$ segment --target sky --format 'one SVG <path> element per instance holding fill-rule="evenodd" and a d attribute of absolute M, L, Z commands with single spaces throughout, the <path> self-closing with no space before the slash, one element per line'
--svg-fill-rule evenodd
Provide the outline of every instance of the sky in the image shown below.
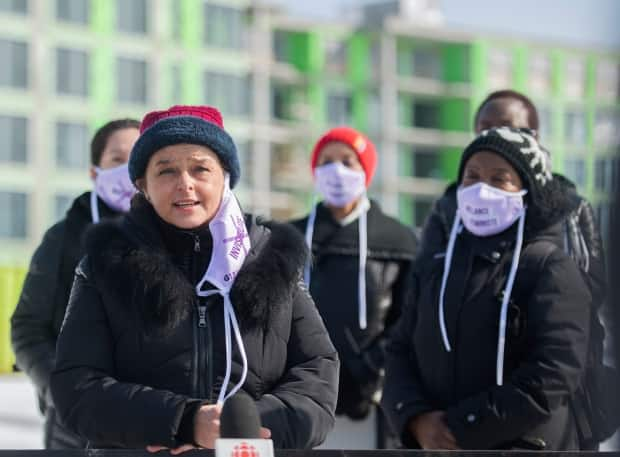
<path fill-rule="evenodd" d="M 548 40 L 562 44 L 590 47 L 600 47 L 610 49 L 620 49 L 620 0 L 520 0 L 512 2 L 499 0 L 440 0 L 447 27 L 470 31 L 479 31 L 519 37 Z M 371 1 L 365 0 L 268 0 L 286 7 L 293 13 L 318 19 L 326 19 L 346 16 L 347 10 Z"/>

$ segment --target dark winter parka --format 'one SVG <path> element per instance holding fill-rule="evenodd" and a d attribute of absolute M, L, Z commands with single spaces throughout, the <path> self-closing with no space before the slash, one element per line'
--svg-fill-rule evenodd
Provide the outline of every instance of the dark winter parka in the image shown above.
<path fill-rule="evenodd" d="M 516 225 L 493 237 L 475 237 L 464 228 L 456 240 L 444 303 L 446 329 L 451 342 L 451 353 L 445 349 L 440 330 L 438 303 L 444 266 L 445 244 L 434 252 L 428 252 L 416 267 L 414 299 L 401 320 L 389 347 L 383 407 L 408 447 L 418 446 L 409 429 L 410 421 L 420 414 L 436 410 L 446 411 L 445 420 L 460 447 L 466 449 L 503 449 L 574 450 L 580 448 L 570 399 L 583 375 L 589 336 L 591 295 L 575 264 L 561 249 L 562 231 L 561 217 L 545 227 L 539 220 L 529 226 L 526 218 L 525 239 L 508 310 L 503 386 L 496 383 L 499 318 L 502 296 L 515 247 Z"/>
<path fill-rule="evenodd" d="M 355 419 L 364 418 L 369 412 L 373 396 L 381 387 L 385 358 L 385 345 L 390 331 L 400 315 L 403 304 L 407 302 L 416 246 L 415 238 L 412 231 L 394 219 L 384 214 L 376 202 L 372 201 L 367 216 L 368 249 L 366 271 L 367 327 L 364 331 L 359 328 L 358 285 L 359 257 L 359 236 L 357 219 L 343 227 L 334 219 L 328 208 L 320 203 L 317 209 L 312 245 L 312 261 L 310 291 L 342 361 L 337 412 Z M 305 233 L 308 217 L 292 222 L 301 232 Z"/>
<path fill-rule="evenodd" d="M 76 266 L 85 253 L 83 240 L 86 230 L 92 223 L 90 200 L 91 193 L 87 192 L 75 199 L 65 218 L 47 230 L 41 243 L 33 255 L 17 306 L 11 319 L 11 337 L 18 367 L 25 372 L 34 384 L 38 394 L 41 411 L 45 413 L 44 443 L 46 448 L 56 449 L 83 448 L 86 442 L 60 424 L 48 394 L 50 378 L 56 359 L 56 343 L 69 299 Z M 102 200 L 98 199 L 99 211 L 102 218 L 107 219 L 120 216 L 118 212 L 112 210 Z"/>
<path fill-rule="evenodd" d="M 561 175 L 555 175 L 571 201 L 572 209 L 564 219 L 562 226 L 562 236 L 557 240 L 559 246 L 573 258 L 584 272 L 584 278 L 590 289 L 593 305 L 598 309 L 603 305 L 606 295 L 607 279 L 604 254 L 600 229 L 594 215 L 594 211 L 589 202 L 578 194 L 574 184 Z M 454 182 L 447 188 L 443 196 L 436 201 L 426 221 L 422 231 L 420 247 L 417 253 L 417 258 L 422 259 L 435 252 L 447 243 L 451 226 L 456 210 L 456 192 L 457 186 Z M 580 238 L 580 233 L 587 250 L 587 261 L 583 261 L 583 249 Z"/>
<path fill-rule="evenodd" d="M 208 229 L 184 231 L 162 222 L 149 204 L 138 198 L 138 203 L 120 223 L 99 224 L 89 233 L 87 255 L 78 268 L 69 306 L 59 339 L 57 365 L 52 377 L 52 394 L 63 421 L 90 441 L 93 447 L 143 448 L 150 444 L 173 447 L 193 441 L 193 415 L 200 404 L 215 402 L 224 380 L 226 358 L 222 299 L 218 296 L 197 299 L 194 288 L 208 266 L 212 241 Z M 249 364 L 248 376 L 242 389 L 255 399 L 263 425 L 271 430 L 276 448 L 306 448 L 320 444 L 333 426 L 337 394 L 338 358 L 310 296 L 300 283 L 300 272 L 306 257 L 302 239 L 294 229 L 278 224 L 263 224 L 248 216 L 246 222 L 252 247 L 231 291 L 231 298 L 239 321 Z M 242 364 L 237 345 L 233 344 L 231 387 L 240 380 Z"/>

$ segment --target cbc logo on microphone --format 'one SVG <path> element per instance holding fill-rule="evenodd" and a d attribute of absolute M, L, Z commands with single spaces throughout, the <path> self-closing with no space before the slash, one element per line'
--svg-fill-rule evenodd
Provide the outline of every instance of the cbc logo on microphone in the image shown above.
<path fill-rule="evenodd" d="M 260 454 L 255 447 L 247 443 L 243 442 L 240 444 L 235 446 L 231 454 L 231 457 L 260 457 Z"/>

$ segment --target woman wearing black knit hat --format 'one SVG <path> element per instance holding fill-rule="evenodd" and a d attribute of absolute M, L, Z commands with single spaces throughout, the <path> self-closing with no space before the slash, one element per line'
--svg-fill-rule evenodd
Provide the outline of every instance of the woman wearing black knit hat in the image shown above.
<path fill-rule="evenodd" d="M 571 203 L 550 170 L 544 153 L 533 136 L 516 129 L 503 127 L 484 131 L 464 151 L 459 168 L 456 212 L 448 241 L 423 264 L 418 265 L 414 278 L 416 290 L 388 348 L 386 376 L 382 405 L 407 446 L 429 449 L 510 449 L 572 450 L 580 448 L 570 400 L 584 371 L 589 335 L 591 297 L 576 265 L 558 246 L 561 235 L 561 221 L 571 209 Z"/>
<path fill-rule="evenodd" d="M 225 130 L 219 110 L 205 106 L 175 106 L 167 110 L 146 114 L 129 161 L 129 175 L 141 192 L 133 200 L 130 212 L 119 221 L 99 224 L 89 232 L 86 243 L 87 255 L 78 266 L 64 324 L 58 340 L 56 368 L 51 379 L 52 398 L 65 425 L 89 440 L 92 447 L 146 448 L 152 452 L 169 447 L 174 454 L 196 447 L 212 448 L 220 433 L 219 419 L 223 404 L 239 390 L 251 395 L 262 421 L 261 438 L 271 437 L 276 448 L 308 448 L 320 444 L 333 426 L 339 364 L 337 354 L 309 294 L 300 282 L 307 254 L 302 236 L 289 225 L 265 223 L 243 213 L 232 191 L 241 174 L 235 143 Z"/>

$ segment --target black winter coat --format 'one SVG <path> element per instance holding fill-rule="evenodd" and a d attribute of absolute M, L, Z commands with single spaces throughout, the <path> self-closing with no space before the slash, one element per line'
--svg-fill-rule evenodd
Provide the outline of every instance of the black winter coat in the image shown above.
<path fill-rule="evenodd" d="M 83 237 L 86 230 L 92 223 L 90 203 L 90 192 L 85 192 L 74 201 L 65 218 L 48 229 L 32 258 L 19 300 L 11 320 L 11 337 L 18 367 L 27 374 L 35 386 L 39 397 L 39 404 L 46 417 L 44 436 L 45 447 L 55 449 L 83 448 L 86 442 L 60 424 L 48 393 L 50 376 L 56 359 L 56 343 L 68 302 L 73 281 L 75 268 L 85 252 Z M 108 207 L 102 200 L 98 200 L 101 218 L 110 218 L 120 215 Z"/>
<path fill-rule="evenodd" d="M 87 255 L 78 268 L 69 306 L 58 344 L 58 358 L 51 385 L 54 400 L 64 422 L 89 440 L 94 447 L 142 448 L 150 444 L 172 447 L 193 441 L 193 414 L 199 404 L 216 401 L 225 373 L 225 354 L 222 297 L 197 298 L 194 287 L 204 273 L 210 257 L 210 236 L 207 230 L 190 232 L 173 229 L 158 218 L 150 204 L 135 205 L 120 223 L 101 224 L 93 228 L 87 241 Z M 320 444 L 333 426 L 337 393 L 338 357 L 311 299 L 299 278 L 305 255 L 303 240 L 293 229 L 278 224 L 264 225 L 247 216 L 246 222 L 252 245 L 250 252 L 236 279 L 231 293 L 249 362 L 249 371 L 243 390 L 255 399 L 264 426 L 270 429 L 276 448 L 306 448 Z M 237 345 L 233 344 L 231 386 L 240 379 L 242 364 Z"/>
<path fill-rule="evenodd" d="M 414 300 L 407 310 L 389 347 L 383 407 L 408 446 L 418 446 L 408 428 L 411 419 L 423 413 L 435 410 L 445 410 L 447 424 L 462 449 L 522 449 L 577 450 L 579 446 L 571 399 L 584 371 L 590 324 L 590 294 L 575 264 L 557 245 L 561 239 L 561 222 L 525 239 L 508 312 L 503 386 L 496 386 L 496 364 L 501 296 L 510 267 L 516 236 L 516 226 L 493 237 L 475 237 L 464 229 L 457 239 L 445 296 L 445 320 L 452 351 L 447 353 L 442 340 L 438 316 L 438 303 L 444 263 L 445 247 L 427 257 L 416 271 Z"/>
<path fill-rule="evenodd" d="M 581 270 L 587 273 L 584 277 L 592 295 L 592 303 L 598 310 L 606 299 L 607 278 L 601 233 L 595 217 L 593 209 L 589 202 L 577 193 L 575 185 L 563 176 L 555 174 L 555 178 L 561 183 L 572 204 L 572 209 L 565 218 L 562 225 L 562 237 L 557 239 L 558 245 L 578 263 L 582 265 Z M 446 190 L 443 196 L 436 201 L 424 225 L 417 257 L 421 261 L 430 254 L 431 255 L 447 244 L 457 206 L 456 197 L 457 185 L 453 183 Z M 577 231 L 581 232 L 588 251 L 587 270 L 583 267 L 584 261 Z"/>
<path fill-rule="evenodd" d="M 359 328 L 358 295 L 359 243 L 358 219 L 343 227 L 333 217 L 328 208 L 321 203 L 317 209 L 312 246 L 313 261 L 311 271 L 310 292 L 325 323 L 342 361 L 337 414 L 345 414 L 354 419 L 363 418 L 368 414 L 373 397 L 381 388 L 385 359 L 385 345 L 390 331 L 400 315 L 403 304 L 407 302 L 410 289 L 416 241 L 412 231 L 394 219 L 384 214 L 376 203 L 372 201 L 367 216 L 368 252 L 366 270 L 367 316 L 367 327 L 364 331 Z M 308 217 L 291 222 L 304 234 Z"/>

